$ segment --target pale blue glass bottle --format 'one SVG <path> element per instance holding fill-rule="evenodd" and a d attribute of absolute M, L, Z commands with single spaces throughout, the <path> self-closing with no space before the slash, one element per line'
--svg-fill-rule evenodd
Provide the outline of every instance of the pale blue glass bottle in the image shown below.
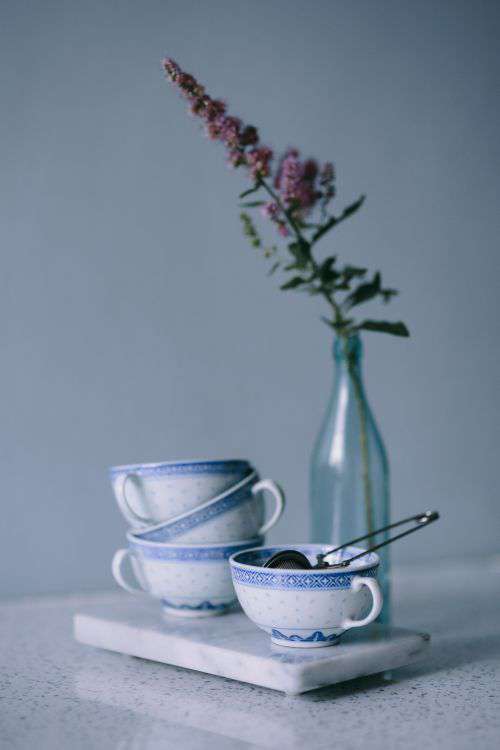
<path fill-rule="evenodd" d="M 366 398 L 361 369 L 362 345 L 358 334 L 348 337 L 337 337 L 334 342 L 334 354 L 335 368 L 333 388 L 327 410 L 313 449 L 310 471 L 310 505 L 312 541 L 337 545 L 389 524 L 389 469 L 386 451 L 372 412 Z M 390 623 L 390 559 L 389 546 L 379 551 L 381 560 L 379 579 L 384 596 L 384 606 L 378 621 Z M 367 546 L 387 539 L 387 532 L 359 545 Z"/>

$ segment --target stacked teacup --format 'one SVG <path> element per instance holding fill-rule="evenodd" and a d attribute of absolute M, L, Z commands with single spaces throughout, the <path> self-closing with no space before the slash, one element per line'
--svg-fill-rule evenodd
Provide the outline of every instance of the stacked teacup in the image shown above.
<path fill-rule="evenodd" d="M 127 591 L 145 593 L 161 600 L 165 614 L 185 617 L 202 617 L 225 612 L 237 602 L 228 561 L 231 554 L 264 544 L 264 534 L 280 519 L 286 501 L 281 488 L 271 479 L 262 479 L 247 460 L 194 460 L 120 466 L 110 468 L 111 483 L 120 509 L 130 526 L 127 536 L 128 547 L 115 552 L 112 564 L 112 572 L 117 583 Z M 266 522 L 263 495 L 268 492 L 276 506 Z M 131 569 L 127 577 L 123 566 L 128 557 Z"/>

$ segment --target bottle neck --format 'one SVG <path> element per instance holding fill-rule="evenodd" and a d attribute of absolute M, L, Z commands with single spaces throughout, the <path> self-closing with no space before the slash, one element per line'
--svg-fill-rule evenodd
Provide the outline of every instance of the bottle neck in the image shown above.
<path fill-rule="evenodd" d="M 333 352 L 336 369 L 338 373 L 356 374 L 361 377 L 362 343 L 358 334 L 353 334 L 352 336 L 346 337 L 339 336 L 335 337 L 333 348 Z"/>

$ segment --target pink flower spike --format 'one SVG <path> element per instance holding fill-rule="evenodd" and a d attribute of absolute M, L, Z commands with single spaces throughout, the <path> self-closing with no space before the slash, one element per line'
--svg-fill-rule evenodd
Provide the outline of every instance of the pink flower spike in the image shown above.
<path fill-rule="evenodd" d="M 246 163 L 245 154 L 240 150 L 232 150 L 234 151 L 229 151 L 228 156 L 228 163 L 234 168 L 238 167 Z"/>
<path fill-rule="evenodd" d="M 257 129 L 253 126 L 246 126 L 243 131 L 240 137 L 240 143 L 242 146 L 255 145 L 258 143 L 259 138 Z"/>
<path fill-rule="evenodd" d="M 234 149 L 240 145 L 240 139 L 241 119 L 234 117 L 225 115 L 221 115 L 219 119 L 220 125 L 220 138 L 229 148 Z"/>
<path fill-rule="evenodd" d="M 275 185 L 279 191 L 286 206 L 304 217 L 314 206 L 322 194 L 317 189 L 315 185 L 318 173 L 318 166 L 316 160 L 310 159 L 301 163 L 297 149 L 289 149 L 281 159 L 275 179 Z"/>
<path fill-rule="evenodd" d="M 220 129 L 216 121 L 207 122 L 205 126 L 205 132 L 210 140 L 218 140 L 220 136 Z"/>
<path fill-rule="evenodd" d="M 273 152 L 268 146 L 261 146 L 251 150 L 247 155 L 247 163 L 249 164 L 252 178 L 255 179 L 267 177 L 270 173 L 270 163 L 273 157 Z"/>
<path fill-rule="evenodd" d="M 205 106 L 202 97 L 197 99 L 193 99 L 189 107 L 190 113 L 194 116 L 198 116 L 202 115 Z"/>
<path fill-rule="evenodd" d="M 277 203 L 273 201 L 265 204 L 261 209 L 262 214 L 263 216 L 272 220 L 276 220 L 280 211 Z"/>
<path fill-rule="evenodd" d="M 227 147 L 229 164 L 236 167 L 242 165 L 249 167 L 251 178 L 255 180 L 270 176 L 273 153 L 267 146 L 259 146 L 259 137 L 257 129 L 252 125 L 246 125 L 239 118 L 227 114 L 225 101 L 211 98 L 205 91 L 204 87 L 190 74 L 182 70 L 172 58 L 165 58 L 163 65 L 167 76 L 189 102 L 189 110 L 192 115 L 200 117 L 204 122 L 204 130 L 209 139 L 221 141 Z"/>
<path fill-rule="evenodd" d="M 304 163 L 303 173 L 304 179 L 313 183 L 316 178 L 318 173 L 318 166 L 317 162 L 313 159 L 309 159 Z"/>
<path fill-rule="evenodd" d="M 170 80 L 174 81 L 180 72 L 180 68 L 174 60 L 170 58 L 165 58 L 162 63 L 164 69 L 167 75 L 169 76 Z"/>
<path fill-rule="evenodd" d="M 226 106 L 224 102 L 220 100 L 213 100 L 208 96 L 204 96 L 204 109 L 202 115 L 207 122 L 211 122 L 225 114 Z"/>

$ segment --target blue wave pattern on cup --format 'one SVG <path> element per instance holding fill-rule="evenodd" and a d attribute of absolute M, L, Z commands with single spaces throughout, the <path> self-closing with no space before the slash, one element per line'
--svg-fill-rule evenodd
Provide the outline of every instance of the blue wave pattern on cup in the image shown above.
<path fill-rule="evenodd" d="M 286 641 L 294 643 L 322 643 L 335 644 L 339 639 L 341 637 L 335 634 L 326 635 L 321 631 L 317 630 L 305 637 L 296 634 L 288 635 L 282 633 L 278 630 L 273 628 L 271 634 L 274 641 Z"/>
<path fill-rule="evenodd" d="M 167 524 L 163 524 L 155 528 L 137 532 L 137 535 L 141 538 L 150 541 L 161 541 L 168 542 L 198 526 L 203 524 L 237 507 L 242 503 L 250 501 L 253 497 L 250 483 L 234 493 L 227 493 L 217 501 L 203 506 L 199 509 L 187 514 L 178 520 Z"/>
<path fill-rule="evenodd" d="M 220 612 L 225 612 L 228 608 L 228 604 L 214 604 L 207 600 L 203 601 L 202 603 L 197 605 L 182 604 L 178 604 L 163 598 L 161 601 L 164 609 L 169 610 L 175 610 L 191 612 L 211 612 L 215 613 Z"/>

